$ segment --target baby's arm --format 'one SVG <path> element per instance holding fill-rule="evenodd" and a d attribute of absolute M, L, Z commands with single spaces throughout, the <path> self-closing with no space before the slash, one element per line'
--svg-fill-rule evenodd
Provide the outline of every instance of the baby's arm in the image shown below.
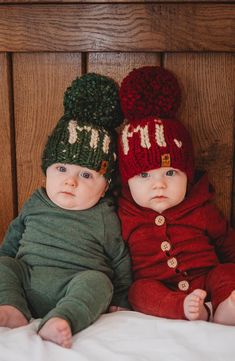
<path fill-rule="evenodd" d="M 3 242 L 0 248 L 0 257 L 3 256 L 15 257 L 17 253 L 19 246 L 19 242 L 21 238 L 25 228 L 20 215 L 18 217 L 13 220 L 10 224 L 3 240 Z"/>
<path fill-rule="evenodd" d="M 210 238 L 212 243 L 215 247 L 215 250 L 219 259 L 223 264 L 228 262 L 235 263 L 235 230 L 230 227 L 228 222 L 215 205 L 210 203 L 204 207 L 204 212 L 206 220 L 206 230 Z"/>

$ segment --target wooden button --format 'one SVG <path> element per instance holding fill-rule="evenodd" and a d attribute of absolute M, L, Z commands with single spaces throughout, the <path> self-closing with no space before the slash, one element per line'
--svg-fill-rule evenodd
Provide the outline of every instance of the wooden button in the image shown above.
<path fill-rule="evenodd" d="M 170 268 L 176 268 L 178 263 L 176 258 L 174 257 L 169 259 L 168 259 L 167 263 Z"/>
<path fill-rule="evenodd" d="M 181 281 L 178 283 L 178 288 L 182 291 L 187 291 L 189 288 L 189 282 L 185 280 Z"/>
<path fill-rule="evenodd" d="M 161 250 L 165 252 L 170 250 L 171 248 L 171 246 L 169 242 L 167 241 L 163 241 L 161 244 Z"/>
<path fill-rule="evenodd" d="M 165 218 L 162 216 L 160 215 L 156 217 L 155 220 L 155 224 L 158 226 L 162 226 L 165 222 Z"/>

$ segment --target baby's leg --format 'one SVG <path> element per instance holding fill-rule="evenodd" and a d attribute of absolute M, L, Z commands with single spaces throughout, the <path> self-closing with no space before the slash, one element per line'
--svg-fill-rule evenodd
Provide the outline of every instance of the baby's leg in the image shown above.
<path fill-rule="evenodd" d="M 7 256 L 0 257 L 0 321 L 0 326 L 14 328 L 27 325 L 28 321 L 31 317 L 30 311 L 29 311 L 22 284 L 25 285 L 27 277 L 27 272 L 26 265 L 18 260 Z"/>
<path fill-rule="evenodd" d="M 12 328 L 15 328 L 27 325 L 28 323 L 28 321 L 24 315 L 16 308 L 12 306 L 8 305 L 0 305 L 0 326 Z"/>
<path fill-rule="evenodd" d="M 160 281 L 152 279 L 141 279 L 133 282 L 129 290 L 129 301 L 131 305 L 134 310 L 139 312 L 155 316 L 160 317 L 172 319 L 186 319 L 183 305 L 185 297 L 185 293 L 181 291 L 174 291 L 170 289 L 166 286 Z"/>
<path fill-rule="evenodd" d="M 235 290 L 233 291 L 232 291 L 229 297 L 219 304 L 215 312 L 214 317 L 214 322 L 227 325 L 235 325 Z"/>
<path fill-rule="evenodd" d="M 55 307 L 48 312 L 39 325 L 39 335 L 44 339 L 49 340 L 67 348 L 71 347 L 72 339 L 72 335 L 87 327 L 92 323 L 103 313 L 107 310 L 112 298 L 113 292 L 113 287 L 111 282 L 105 274 L 97 271 L 84 271 L 74 276 L 74 277 L 69 283 L 65 295 L 57 303 Z"/>
<path fill-rule="evenodd" d="M 53 317 L 46 322 L 40 330 L 39 335 L 45 340 L 51 341 L 61 346 L 66 348 L 70 348 L 72 345 L 72 334 L 70 326 L 67 321 L 61 318 L 57 317 Z"/>
<path fill-rule="evenodd" d="M 202 320 L 206 321 L 208 318 L 208 313 L 206 308 L 204 304 L 205 296 L 206 298 L 206 294 L 205 290 L 197 289 L 195 290 L 185 297 L 184 304 L 184 309 L 185 317 L 189 320 Z"/>

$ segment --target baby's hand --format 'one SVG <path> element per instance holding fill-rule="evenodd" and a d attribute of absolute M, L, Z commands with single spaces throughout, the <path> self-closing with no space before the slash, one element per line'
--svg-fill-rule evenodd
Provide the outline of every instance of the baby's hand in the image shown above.
<path fill-rule="evenodd" d="M 127 311 L 130 309 L 126 308 L 117 306 L 110 306 L 108 312 L 110 313 L 118 311 Z"/>

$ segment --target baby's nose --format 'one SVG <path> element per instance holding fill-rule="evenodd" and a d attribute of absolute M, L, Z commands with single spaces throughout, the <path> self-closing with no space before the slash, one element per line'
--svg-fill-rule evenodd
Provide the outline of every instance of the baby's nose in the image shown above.
<path fill-rule="evenodd" d="M 78 181 L 76 177 L 70 177 L 66 179 L 65 184 L 73 187 L 77 187 L 78 185 Z"/>
<path fill-rule="evenodd" d="M 165 183 L 163 179 L 159 178 L 155 179 L 154 182 L 153 187 L 156 188 L 165 188 Z"/>

